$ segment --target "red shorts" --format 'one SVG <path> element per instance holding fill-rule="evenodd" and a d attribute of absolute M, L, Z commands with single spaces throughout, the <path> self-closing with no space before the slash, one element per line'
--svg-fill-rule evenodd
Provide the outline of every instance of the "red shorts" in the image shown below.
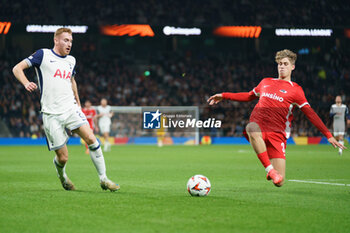
<path fill-rule="evenodd" d="M 262 132 L 262 136 L 264 141 L 266 145 L 268 155 L 270 159 L 275 158 L 280 158 L 285 159 L 286 140 L 284 136 L 280 133 L 272 132 Z M 245 130 L 244 130 L 243 134 L 249 142 L 249 138 Z"/>

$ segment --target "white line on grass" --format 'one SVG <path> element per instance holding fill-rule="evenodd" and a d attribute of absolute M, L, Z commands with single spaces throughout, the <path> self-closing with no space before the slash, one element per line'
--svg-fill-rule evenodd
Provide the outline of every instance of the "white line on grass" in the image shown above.
<path fill-rule="evenodd" d="M 335 183 L 323 182 L 310 181 L 302 180 L 287 180 L 289 181 L 302 183 L 306 183 L 321 184 L 328 185 L 343 186 L 350 186 L 350 184 Z"/>
<path fill-rule="evenodd" d="M 241 153 L 249 153 L 254 151 L 252 150 L 239 150 L 236 152 Z"/>

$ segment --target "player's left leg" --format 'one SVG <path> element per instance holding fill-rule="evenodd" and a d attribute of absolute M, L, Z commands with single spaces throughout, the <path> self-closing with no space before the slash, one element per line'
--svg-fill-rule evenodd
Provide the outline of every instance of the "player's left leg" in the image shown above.
<path fill-rule="evenodd" d="M 283 178 L 273 166 L 270 161 L 269 156 L 269 152 L 266 144 L 264 140 L 262 132 L 260 127 L 257 123 L 253 122 L 250 122 L 246 127 L 246 133 L 248 134 L 249 140 L 249 141 L 254 149 L 260 161 L 265 168 L 265 170 L 267 173 L 267 178 L 268 180 L 272 179 L 274 184 L 278 184 L 283 181 Z"/>
<path fill-rule="evenodd" d="M 75 190 L 74 184 L 70 181 L 66 174 L 65 170 L 68 159 L 68 150 L 66 144 L 68 140 L 68 136 L 65 129 L 63 122 L 67 114 L 54 115 L 43 113 L 42 117 L 44 129 L 46 137 L 47 144 L 50 151 L 54 150 L 56 154 L 53 161 L 54 165 L 56 169 L 57 175 L 62 185 L 65 190 Z"/>
<path fill-rule="evenodd" d="M 85 143 L 85 147 L 86 149 L 85 154 L 90 154 L 89 148 L 87 143 L 85 141 L 84 145 Z M 94 129 L 92 125 L 90 125 L 90 127 L 92 131 L 93 133 L 94 131 Z"/>
<path fill-rule="evenodd" d="M 103 134 L 105 142 L 104 145 L 104 151 L 106 152 L 111 150 L 111 146 L 109 140 L 109 132 L 104 132 Z"/>
<path fill-rule="evenodd" d="M 344 145 L 344 134 L 339 134 L 338 138 L 339 136 L 339 139 L 338 140 L 341 145 Z M 341 157 L 343 150 L 340 148 L 339 147 L 338 153 Z"/>
<path fill-rule="evenodd" d="M 277 172 L 282 176 L 282 180 L 280 182 L 276 183 L 274 181 L 274 183 L 277 187 L 281 187 L 283 185 L 285 178 L 286 161 L 285 160 L 286 139 L 281 135 L 280 134 L 272 132 L 268 134 L 268 137 L 266 141 L 267 151 L 272 165 Z M 268 181 L 269 179 L 269 174 L 267 177 Z"/>
<path fill-rule="evenodd" d="M 282 174 L 283 179 L 279 184 L 275 184 L 275 185 L 280 187 L 284 184 L 285 176 L 286 163 L 285 159 L 281 158 L 274 158 L 270 159 L 270 160 L 273 166 L 278 172 L 281 176 Z"/>
<path fill-rule="evenodd" d="M 104 189 L 108 189 L 112 191 L 117 191 L 121 187 L 117 184 L 116 184 L 107 178 L 106 172 L 106 168 L 103 154 L 99 143 L 92 131 L 90 127 L 86 124 L 81 126 L 77 129 L 73 131 L 78 134 L 88 145 L 91 159 L 94 164 L 97 171 L 100 179 L 101 187 Z"/>

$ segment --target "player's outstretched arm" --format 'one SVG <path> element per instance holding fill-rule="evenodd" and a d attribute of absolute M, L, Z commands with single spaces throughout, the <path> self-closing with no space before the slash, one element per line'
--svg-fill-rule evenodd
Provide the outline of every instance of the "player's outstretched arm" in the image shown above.
<path fill-rule="evenodd" d="M 233 101 L 246 102 L 251 101 L 258 98 L 253 91 L 249 91 L 251 92 L 230 93 L 226 92 L 220 94 L 216 94 L 210 97 L 207 101 L 209 104 L 210 105 L 216 104 L 223 100 L 224 99 L 232 100 Z"/>
<path fill-rule="evenodd" d="M 328 142 L 333 145 L 334 148 L 338 148 L 336 147 L 343 149 L 347 149 L 346 147 L 341 144 L 333 137 L 332 137 L 328 139 Z"/>
<path fill-rule="evenodd" d="M 209 105 L 211 105 L 219 103 L 223 99 L 222 94 L 216 94 L 208 98 L 207 103 L 208 101 Z"/>
<path fill-rule="evenodd" d="M 28 64 L 23 60 L 13 67 L 13 73 L 17 80 L 24 86 L 27 91 L 31 92 L 37 89 L 37 85 L 33 82 L 30 82 L 27 78 L 24 73 L 24 69 L 25 69 L 29 68 Z"/>
<path fill-rule="evenodd" d="M 306 105 L 300 109 L 303 111 L 303 112 L 312 123 L 326 136 L 330 144 L 332 144 L 335 148 L 337 147 L 342 149 L 346 149 L 346 147 L 339 143 L 332 135 L 322 121 L 317 114 L 309 105 Z"/>

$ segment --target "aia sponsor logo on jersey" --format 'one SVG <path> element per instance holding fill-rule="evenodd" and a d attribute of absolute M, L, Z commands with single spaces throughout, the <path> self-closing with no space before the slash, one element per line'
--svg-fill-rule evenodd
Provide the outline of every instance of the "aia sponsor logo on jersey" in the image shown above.
<path fill-rule="evenodd" d="M 53 77 L 56 78 L 66 79 L 70 79 L 71 77 L 71 72 L 67 72 L 66 74 L 66 70 L 63 70 L 63 72 L 59 69 L 57 69 Z"/>

